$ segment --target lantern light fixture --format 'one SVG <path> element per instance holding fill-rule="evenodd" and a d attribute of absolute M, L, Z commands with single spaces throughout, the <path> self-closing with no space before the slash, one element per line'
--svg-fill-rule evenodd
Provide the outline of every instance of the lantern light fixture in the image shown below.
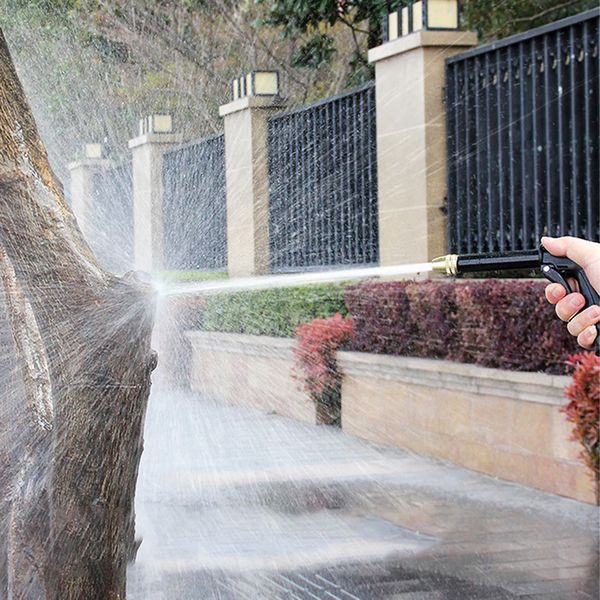
<path fill-rule="evenodd" d="M 85 143 L 84 146 L 84 154 L 85 158 L 90 159 L 101 159 L 103 155 L 103 151 L 102 144 L 96 143 Z"/>
<path fill-rule="evenodd" d="M 234 101 L 249 96 L 279 96 L 279 75 L 278 71 L 272 71 L 254 70 L 232 80 L 232 97 Z"/>
<path fill-rule="evenodd" d="M 234 101 L 240 98 L 241 97 L 240 88 L 240 83 L 239 78 L 234 78 L 232 81 L 232 97 Z"/>
<path fill-rule="evenodd" d="M 445 31 L 460 30 L 460 0 L 417 0 L 410 1 L 387 15 L 383 23 L 383 37 L 385 43 L 414 32 L 424 30 Z"/>
<path fill-rule="evenodd" d="M 168 113 L 161 113 L 157 114 L 154 114 L 141 118 L 139 122 L 139 134 L 143 135 L 151 133 L 155 133 L 164 134 L 173 132 L 173 116 Z"/>

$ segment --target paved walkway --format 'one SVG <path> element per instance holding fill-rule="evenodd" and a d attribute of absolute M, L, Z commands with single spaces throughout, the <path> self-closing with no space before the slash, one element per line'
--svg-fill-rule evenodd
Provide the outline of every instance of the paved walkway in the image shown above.
<path fill-rule="evenodd" d="M 146 427 L 146 449 L 142 460 L 137 506 L 138 532 L 143 541 L 130 575 L 129 596 L 130 600 L 353 600 L 598 599 L 598 511 L 593 507 L 493 479 L 431 459 L 370 444 L 329 428 L 311 426 L 244 408 L 216 405 L 192 394 L 153 391 Z"/>

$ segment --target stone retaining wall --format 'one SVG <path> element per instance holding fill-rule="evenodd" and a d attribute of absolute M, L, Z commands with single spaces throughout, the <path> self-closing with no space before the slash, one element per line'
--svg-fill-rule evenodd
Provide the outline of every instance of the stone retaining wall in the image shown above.
<path fill-rule="evenodd" d="M 316 423 L 315 407 L 305 394 L 299 390 L 298 382 L 292 378 L 293 357 L 292 350 L 294 341 L 290 339 L 260 336 L 191 331 L 185 334 L 192 348 L 190 387 L 206 396 L 232 403 L 247 405 L 268 412 L 272 412 L 310 423 Z"/>
<path fill-rule="evenodd" d="M 515 372 L 444 361 L 346 352 L 340 352 L 339 362 L 344 374 L 342 394 L 342 426 L 347 433 L 376 442 L 407 449 L 437 457 L 480 472 L 586 502 L 596 502 L 596 494 L 586 468 L 578 457 L 580 446 L 570 440 L 570 427 L 558 408 L 566 403 L 563 393 L 571 378 L 537 373 Z"/>

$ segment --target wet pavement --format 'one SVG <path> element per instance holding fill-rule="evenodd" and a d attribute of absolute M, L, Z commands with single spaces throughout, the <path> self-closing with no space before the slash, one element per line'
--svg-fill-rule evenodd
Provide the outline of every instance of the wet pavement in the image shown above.
<path fill-rule="evenodd" d="M 192 394 L 153 390 L 146 426 L 146 447 L 142 461 L 137 502 L 137 529 L 142 541 L 135 564 L 130 571 L 128 597 L 132 600 L 315 600 L 351 600 L 598 599 L 598 511 L 595 507 L 486 477 L 449 464 L 399 450 L 381 447 L 343 434 L 340 430 L 303 424 L 275 415 L 266 415 L 251 409 L 215 404 Z"/>

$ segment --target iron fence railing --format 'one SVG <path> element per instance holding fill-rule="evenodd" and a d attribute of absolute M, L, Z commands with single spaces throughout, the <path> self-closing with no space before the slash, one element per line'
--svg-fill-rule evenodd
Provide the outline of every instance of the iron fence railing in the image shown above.
<path fill-rule="evenodd" d="M 372 264 L 378 261 L 377 180 L 376 167 L 375 85 L 371 82 L 354 90 L 299 109 L 274 115 L 268 121 L 269 167 L 269 213 L 271 270 L 286 271 L 349 264 Z"/>
<path fill-rule="evenodd" d="M 130 160 L 119 165 L 96 171 L 93 177 L 94 203 L 90 208 L 93 221 L 93 239 L 88 240 L 100 262 L 107 268 L 115 272 L 123 272 L 133 267 L 133 195 L 132 164 Z"/>
<path fill-rule="evenodd" d="M 448 59 L 446 67 L 446 95 L 448 142 L 448 210 L 450 251 L 458 253 L 534 249 L 543 233 L 555 235 L 569 234 L 600 241 L 598 149 L 599 117 L 598 41 L 600 9 L 594 10 Z"/>
<path fill-rule="evenodd" d="M 164 191 L 163 214 L 163 265 L 166 270 L 221 270 L 226 268 L 227 256 L 226 225 L 226 201 L 224 135 L 220 134 L 170 150 L 164 154 L 163 177 Z"/>

